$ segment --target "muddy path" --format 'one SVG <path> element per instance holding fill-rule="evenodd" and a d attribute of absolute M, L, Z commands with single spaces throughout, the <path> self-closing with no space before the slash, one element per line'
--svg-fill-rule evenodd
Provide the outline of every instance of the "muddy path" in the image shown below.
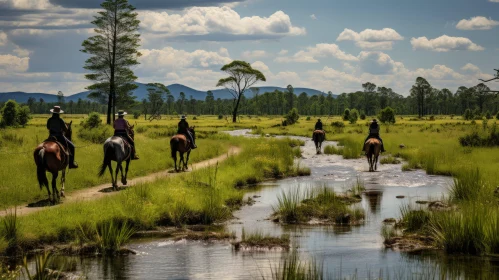
<path fill-rule="evenodd" d="M 119 193 L 119 192 L 112 191 L 112 187 L 111 183 L 107 183 L 66 194 L 66 198 L 62 198 L 62 203 L 54 206 L 44 207 L 31 207 L 26 205 L 14 207 L 1 211 L 0 212 L 0 217 L 4 216 L 17 210 L 17 216 L 24 216 L 51 208 L 58 207 L 65 204 L 99 199 Z M 171 170 L 164 170 L 164 171 L 153 173 L 145 176 L 129 179 L 126 188 L 141 184 L 150 183 L 162 178 L 176 176 L 183 173 L 176 173 Z M 231 147 L 227 153 L 218 157 L 214 158 L 190 165 L 190 170 L 202 169 L 216 164 L 226 159 L 230 156 L 235 155 L 241 152 L 240 147 Z M 121 185 L 119 189 L 124 189 Z M 105 176 L 109 176 L 107 172 Z"/>

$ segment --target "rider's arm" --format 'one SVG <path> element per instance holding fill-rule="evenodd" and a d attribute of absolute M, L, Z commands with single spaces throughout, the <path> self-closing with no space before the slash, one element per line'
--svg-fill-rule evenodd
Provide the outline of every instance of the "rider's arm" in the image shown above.
<path fill-rule="evenodd" d="M 65 122 L 63 121 L 65 120 L 60 119 L 60 123 L 62 131 L 66 133 L 67 131 L 68 133 L 68 128 Z"/>

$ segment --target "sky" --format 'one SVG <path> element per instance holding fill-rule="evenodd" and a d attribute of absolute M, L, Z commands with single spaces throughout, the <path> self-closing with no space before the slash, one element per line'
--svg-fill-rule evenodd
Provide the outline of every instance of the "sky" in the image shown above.
<path fill-rule="evenodd" d="M 361 90 L 362 83 L 372 82 L 379 86 L 389 87 L 406 97 L 417 76 L 425 77 L 434 87 L 455 90 L 460 86 L 473 86 L 479 83 L 479 79 L 490 79 L 499 65 L 499 0 L 245 0 L 129 0 L 137 9 L 140 25 L 141 41 L 139 65 L 133 68 L 139 82 L 179 83 L 200 90 L 215 89 L 217 81 L 225 75 L 219 68 L 235 59 L 248 61 L 266 76 L 267 81 L 256 86 L 307 87 L 337 94 Z M 83 40 L 95 34 L 90 22 L 100 9 L 101 0 L 0 0 L 0 92 L 15 91 L 55 93 L 59 91 L 69 95 L 83 91 L 92 83 L 85 79 L 83 66 L 87 56 L 80 52 Z M 490 88 L 499 90 L 499 84 L 491 83 Z"/>

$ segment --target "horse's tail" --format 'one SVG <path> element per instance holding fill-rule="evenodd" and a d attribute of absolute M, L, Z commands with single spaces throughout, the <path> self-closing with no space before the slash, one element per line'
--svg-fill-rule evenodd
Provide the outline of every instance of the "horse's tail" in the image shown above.
<path fill-rule="evenodd" d="M 40 189 L 42 189 L 45 185 L 47 188 L 49 183 L 46 174 L 46 170 L 45 165 L 46 167 L 45 154 L 45 150 L 46 149 L 42 148 L 40 150 L 36 151 L 35 152 L 35 161 L 37 165 L 37 179 L 39 183 Z"/>
<path fill-rule="evenodd" d="M 375 155 L 375 147 L 376 145 L 372 143 L 369 143 L 369 153 L 371 156 Z"/>
<path fill-rule="evenodd" d="M 180 140 L 176 137 L 175 137 L 170 140 L 171 153 L 171 157 L 174 158 L 176 157 L 176 153 L 179 149 L 180 144 Z"/>
<path fill-rule="evenodd" d="M 113 151 L 112 147 L 108 146 L 107 143 L 104 146 L 104 157 L 102 165 L 99 167 L 99 171 L 98 175 L 99 177 L 103 176 L 106 170 L 106 168 L 110 166 L 112 157 Z"/>

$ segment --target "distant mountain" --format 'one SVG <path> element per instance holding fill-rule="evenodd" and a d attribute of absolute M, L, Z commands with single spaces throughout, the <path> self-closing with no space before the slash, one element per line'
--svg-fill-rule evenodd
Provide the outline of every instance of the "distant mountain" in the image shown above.
<path fill-rule="evenodd" d="M 34 97 L 38 102 L 41 97 L 46 102 L 57 102 L 57 96 L 53 94 L 41 93 L 10 92 L 9 92 L 0 93 L 0 102 L 4 102 L 10 99 L 14 99 L 19 103 L 26 103 L 30 97 Z M 180 96 L 180 92 L 183 92 L 188 100 L 191 96 L 197 100 L 203 100 L 206 98 L 207 92 L 194 89 L 181 84 L 172 84 L 167 87 L 176 100 Z M 147 90 L 148 86 L 142 83 L 135 83 L 139 87 L 133 91 L 137 101 L 140 101 L 147 98 L 148 92 Z M 64 97 L 66 102 L 73 101 L 77 103 L 78 99 L 87 100 L 90 91 L 85 91 Z M 226 89 L 217 89 L 212 91 L 216 100 L 218 98 L 225 99 L 232 99 L 233 97 L 231 93 Z M 294 91 L 297 95 L 303 92 L 310 96 L 313 95 L 320 95 L 325 93 L 314 89 L 306 88 L 294 88 Z M 266 86 L 268 87 L 259 87 L 259 94 L 262 94 L 266 92 L 272 92 L 276 90 L 285 91 L 287 88 Z M 253 93 L 252 90 L 247 90 L 244 95 L 249 98 L 253 97 Z"/>

